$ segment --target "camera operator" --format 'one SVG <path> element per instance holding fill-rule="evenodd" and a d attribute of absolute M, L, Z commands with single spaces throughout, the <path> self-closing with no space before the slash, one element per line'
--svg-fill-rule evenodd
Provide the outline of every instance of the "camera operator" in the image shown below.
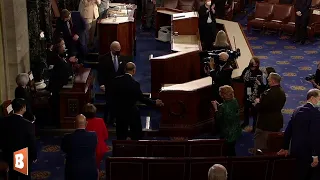
<path fill-rule="evenodd" d="M 306 78 L 307 81 L 311 82 L 314 88 L 320 89 L 320 62 L 317 66 L 317 69 L 315 75 L 311 75 L 307 77 Z"/>
<path fill-rule="evenodd" d="M 242 125 L 242 129 L 249 125 L 250 111 L 251 109 L 251 113 L 253 120 L 253 125 L 252 123 L 253 131 L 254 133 L 255 126 L 257 119 L 257 112 L 255 108 L 252 104 L 253 102 L 254 104 L 255 99 L 260 97 L 261 92 L 262 78 L 263 73 L 262 72 L 259 68 L 260 64 L 260 60 L 256 57 L 253 57 L 250 61 L 249 66 L 244 69 L 240 78 L 244 83 L 244 112 L 244 121 Z"/>
<path fill-rule="evenodd" d="M 214 60 L 215 59 L 210 59 L 209 66 L 210 69 L 206 68 L 205 67 L 205 72 L 211 76 L 212 78 L 212 85 L 213 95 L 213 99 L 220 103 L 222 103 L 222 100 L 219 94 L 219 88 L 224 85 L 230 85 L 231 87 L 231 77 L 233 69 L 229 63 L 228 62 L 229 57 L 228 53 L 224 52 L 220 52 L 222 53 L 219 53 L 219 59 L 216 63 Z"/>

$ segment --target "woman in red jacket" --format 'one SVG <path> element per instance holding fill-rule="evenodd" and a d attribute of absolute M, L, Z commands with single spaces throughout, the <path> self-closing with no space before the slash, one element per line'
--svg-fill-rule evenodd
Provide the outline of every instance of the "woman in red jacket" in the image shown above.
<path fill-rule="evenodd" d="M 86 130 L 88 131 L 92 131 L 96 132 L 98 139 L 98 143 L 96 149 L 96 161 L 98 169 L 100 169 L 100 164 L 106 152 L 108 152 L 108 147 L 105 141 L 108 139 L 108 131 L 105 124 L 103 119 L 101 118 L 97 118 L 96 115 L 96 107 L 92 104 L 89 103 L 85 105 L 83 114 L 86 116 L 87 120 L 87 125 Z"/>

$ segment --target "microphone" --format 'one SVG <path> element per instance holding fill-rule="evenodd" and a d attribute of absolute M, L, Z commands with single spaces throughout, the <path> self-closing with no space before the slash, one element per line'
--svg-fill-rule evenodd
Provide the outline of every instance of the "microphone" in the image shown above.
<path fill-rule="evenodd" d="M 235 46 L 235 51 L 237 49 L 235 37 L 234 35 L 233 38 Z"/>

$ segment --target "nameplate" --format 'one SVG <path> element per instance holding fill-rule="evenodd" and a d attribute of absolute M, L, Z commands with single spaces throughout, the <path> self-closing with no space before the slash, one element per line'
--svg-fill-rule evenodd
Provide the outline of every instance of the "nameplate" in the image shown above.
<path fill-rule="evenodd" d="M 31 72 L 29 75 L 29 79 L 32 81 L 34 78 L 33 74 Z"/>
<path fill-rule="evenodd" d="M 313 10 L 313 13 L 311 14 L 320 15 L 320 10 Z"/>

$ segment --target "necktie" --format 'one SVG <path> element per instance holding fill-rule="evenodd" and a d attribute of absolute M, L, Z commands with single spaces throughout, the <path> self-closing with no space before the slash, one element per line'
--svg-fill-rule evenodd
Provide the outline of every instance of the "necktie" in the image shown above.
<path fill-rule="evenodd" d="M 118 61 L 118 57 L 116 56 L 114 56 L 114 68 L 117 73 L 118 69 L 118 65 L 119 67 Z"/>

